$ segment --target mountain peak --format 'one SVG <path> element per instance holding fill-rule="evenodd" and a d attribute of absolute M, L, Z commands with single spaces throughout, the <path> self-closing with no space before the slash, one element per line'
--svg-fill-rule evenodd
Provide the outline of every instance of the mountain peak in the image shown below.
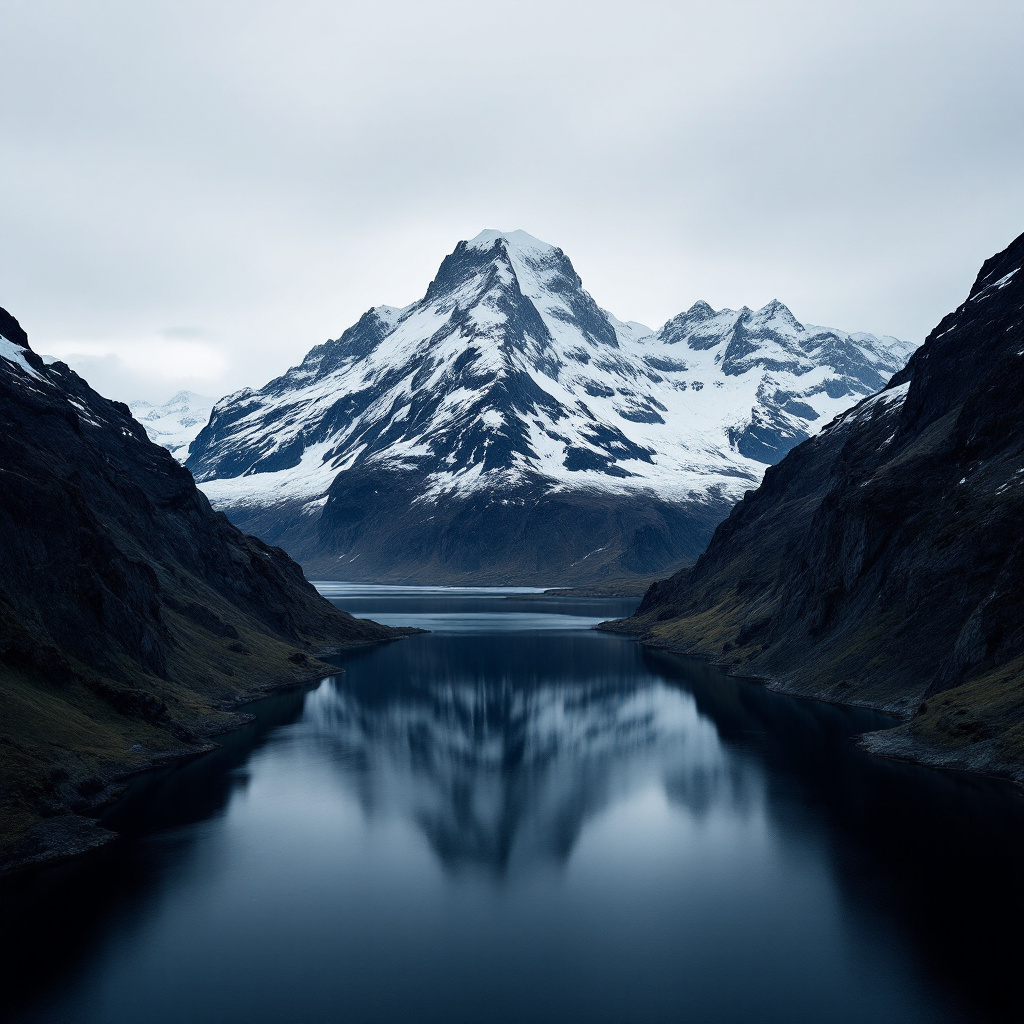
<path fill-rule="evenodd" d="M 540 254 L 548 254 L 556 251 L 556 247 L 537 238 L 522 230 L 504 231 L 493 229 L 485 229 L 467 243 L 468 248 L 479 249 L 490 249 L 498 239 L 505 241 L 507 247 L 520 252 L 532 252 Z"/>
<path fill-rule="evenodd" d="M 874 357 L 873 339 L 829 333 L 830 347 L 805 353 L 780 303 L 759 315 L 697 303 L 658 332 L 623 324 L 597 306 L 564 251 L 521 231 L 486 230 L 447 254 L 422 299 L 402 310 L 373 309 L 337 340 L 313 348 L 302 364 L 260 390 L 220 402 L 190 448 L 188 463 L 212 501 L 244 520 L 273 507 L 264 536 L 276 543 L 299 538 L 320 571 L 386 575 L 406 557 L 426 572 L 424 559 L 456 559 L 480 542 L 479 573 L 498 573 L 493 533 L 515 542 L 517 561 L 575 574 L 577 562 L 598 550 L 620 550 L 619 527 L 582 519 L 584 507 L 599 507 L 625 530 L 642 531 L 629 565 L 661 565 L 685 555 L 680 539 L 713 524 L 710 509 L 722 510 L 813 428 L 879 388 L 904 361 L 887 352 Z M 515 533 L 553 494 L 567 497 L 565 565 L 544 553 L 550 534 Z M 649 500 L 665 508 L 703 510 L 684 527 L 654 528 L 637 510 Z"/>
<path fill-rule="evenodd" d="M 805 328 L 795 317 L 789 308 L 778 299 L 773 299 L 756 311 L 748 311 L 752 322 L 763 326 L 767 326 L 773 323 L 778 327 L 789 327 L 801 332 Z"/>
<path fill-rule="evenodd" d="M 499 341 L 517 349 L 530 348 L 541 361 L 558 356 L 541 354 L 550 347 L 603 346 L 617 349 L 619 342 L 614 325 L 583 288 L 582 281 L 563 251 L 522 231 L 501 232 L 489 228 L 469 242 L 461 241 L 442 263 L 417 308 L 422 314 L 433 308 L 432 316 L 456 317 L 444 328 L 445 336 L 457 331 L 489 345 Z"/>
<path fill-rule="evenodd" d="M 21 326 L 17 319 L 5 309 L 0 308 L 0 333 L 7 341 L 20 348 L 32 351 L 28 341 L 27 333 Z"/>

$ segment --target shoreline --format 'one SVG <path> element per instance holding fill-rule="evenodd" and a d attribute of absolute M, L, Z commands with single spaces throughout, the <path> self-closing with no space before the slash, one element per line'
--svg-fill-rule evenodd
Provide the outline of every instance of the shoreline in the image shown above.
<path fill-rule="evenodd" d="M 14 879 L 87 856 L 109 847 L 119 840 L 120 834 L 98 823 L 102 812 L 111 809 L 125 796 L 132 781 L 151 772 L 183 765 L 218 749 L 215 739 L 241 729 L 255 720 L 255 716 L 238 709 L 290 690 L 306 688 L 332 675 L 343 673 L 343 669 L 322 660 L 365 647 L 394 642 L 424 631 L 408 628 L 397 635 L 376 641 L 323 647 L 309 654 L 309 671 L 296 675 L 262 677 L 247 689 L 216 705 L 219 721 L 195 722 L 190 728 L 197 741 L 164 751 L 147 752 L 146 762 L 113 762 L 97 772 L 69 778 L 69 785 L 80 784 L 88 778 L 99 778 L 100 787 L 63 812 L 42 818 L 23 832 L 13 844 L 13 853 L 0 863 L 0 882 L 5 884 Z M 29 847 L 20 857 L 18 847 Z"/>
<path fill-rule="evenodd" d="M 858 700 L 843 700 L 790 688 L 781 680 L 773 676 L 747 674 L 731 669 L 711 653 L 648 640 L 638 631 L 614 626 L 626 620 L 611 620 L 593 627 L 599 631 L 613 633 L 628 637 L 648 648 L 680 656 L 697 658 L 715 667 L 731 678 L 746 680 L 774 693 L 844 707 L 861 708 L 901 717 L 902 722 L 887 729 L 864 733 L 853 738 L 857 745 L 873 756 L 923 767 L 970 774 L 1009 784 L 1024 797 L 1024 766 L 998 757 L 993 745 L 981 746 L 972 750 L 943 748 L 926 742 L 911 734 L 910 729 L 913 716 L 905 710 Z"/>
<path fill-rule="evenodd" d="M 152 772 L 182 765 L 214 751 L 220 746 L 215 739 L 250 725 L 257 716 L 238 709 L 291 690 L 307 688 L 344 669 L 321 660 L 364 647 L 393 642 L 422 631 L 409 630 L 403 634 L 372 642 L 322 648 L 310 655 L 309 672 L 285 677 L 264 677 L 233 697 L 218 704 L 219 720 L 196 724 L 192 730 L 197 742 L 169 750 L 149 753 L 145 763 L 114 762 L 98 773 L 102 786 L 67 812 L 43 818 L 21 836 L 14 846 L 33 846 L 33 851 L 7 858 L 0 867 L 0 882 L 4 883 L 99 852 L 117 842 L 121 834 L 100 824 L 100 815 L 124 798 L 132 781 Z M 903 720 L 892 727 L 858 735 L 852 741 L 872 756 L 945 771 L 961 772 L 1011 785 L 1024 796 L 1024 767 L 999 758 L 990 745 L 971 750 L 944 749 L 921 740 L 910 732 L 912 716 L 905 711 L 860 700 L 846 700 L 801 691 L 772 676 L 747 674 L 730 667 L 711 653 L 646 639 L 637 631 L 618 625 L 625 620 L 611 620 L 593 627 L 597 631 L 620 634 L 650 649 L 701 660 L 731 677 L 759 685 L 773 693 L 845 707 L 858 707 L 897 716 Z"/>

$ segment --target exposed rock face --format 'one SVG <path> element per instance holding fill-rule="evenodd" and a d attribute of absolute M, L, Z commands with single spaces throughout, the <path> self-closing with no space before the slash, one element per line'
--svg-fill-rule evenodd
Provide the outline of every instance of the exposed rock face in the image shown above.
<path fill-rule="evenodd" d="M 354 619 L 319 596 L 287 554 L 243 534 L 209 504 L 186 471 L 163 448 L 151 442 L 125 406 L 102 398 L 63 363 L 43 364 L 14 317 L 0 309 L 0 680 L 5 860 L 44 856 L 65 844 L 71 851 L 96 841 L 85 823 L 67 813 L 87 805 L 117 773 L 202 744 L 202 738 L 238 720 L 218 709 L 222 705 L 316 673 L 315 652 L 399 635 L 375 623 Z"/>
<path fill-rule="evenodd" d="M 660 645 L 712 655 L 744 674 L 763 676 L 790 692 L 882 707 L 914 715 L 905 727 L 867 739 L 880 752 L 1024 777 L 1024 393 L 1024 239 L 1023 235 L 984 265 L 966 301 L 940 323 L 888 387 L 838 418 L 817 436 L 795 448 L 731 513 L 695 566 L 651 587 L 634 618 L 612 625 Z"/>
<path fill-rule="evenodd" d="M 736 499 L 761 480 L 763 469 L 843 409 L 883 386 L 914 348 L 906 342 L 801 325 L 780 301 L 758 310 L 715 310 L 701 302 L 656 332 L 637 323 L 623 323 L 596 305 L 563 251 L 520 232 L 486 231 L 445 258 L 422 300 L 402 309 L 375 307 L 337 339 L 312 349 L 301 364 L 258 391 L 245 390 L 219 401 L 186 462 L 213 503 L 244 528 L 288 549 L 314 577 L 384 581 L 585 584 L 652 576 L 695 558 Z"/>

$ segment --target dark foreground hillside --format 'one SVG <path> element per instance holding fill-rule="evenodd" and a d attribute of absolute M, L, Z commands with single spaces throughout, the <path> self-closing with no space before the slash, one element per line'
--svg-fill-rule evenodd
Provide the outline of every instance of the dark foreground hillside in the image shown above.
<path fill-rule="evenodd" d="M 880 753 L 1010 775 L 1024 782 L 1024 240 L 1023 235 L 984 265 L 966 301 L 943 320 L 887 388 L 840 417 L 820 434 L 797 447 L 733 510 L 695 566 L 651 587 L 633 619 L 608 625 L 660 646 L 713 656 L 740 674 L 766 677 L 772 686 L 788 692 L 902 711 L 910 720 L 898 729 L 866 738 L 869 746 Z"/>
<path fill-rule="evenodd" d="M 226 709 L 240 700 L 326 673 L 314 656 L 345 646 L 391 639 L 401 632 L 349 616 L 321 598 L 286 554 L 242 533 L 212 507 L 168 451 L 150 442 L 124 405 L 103 399 L 62 362 L 47 366 L 29 347 L 25 332 L 6 311 L 0 310 L 0 803 L 4 867 L 74 852 L 111 838 L 80 815 L 109 795 L 117 777 L 204 747 L 208 737 L 241 721 Z"/>

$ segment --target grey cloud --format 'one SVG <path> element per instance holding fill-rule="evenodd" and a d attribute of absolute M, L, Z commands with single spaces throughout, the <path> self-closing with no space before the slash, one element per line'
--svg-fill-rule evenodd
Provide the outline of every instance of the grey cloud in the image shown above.
<path fill-rule="evenodd" d="M 264 382 L 377 303 L 404 304 L 420 296 L 446 251 L 484 227 L 523 228 L 566 249 L 597 300 L 620 317 L 656 324 L 702 297 L 720 306 L 784 299 L 802 320 L 919 338 L 965 294 L 980 261 L 1023 230 L 1024 8 L 1015 0 L 901 2 L 543 3 L 135 3 L 39 1 L 4 5 L 5 32 L 14 40 L 0 69 L 4 136 L 1 301 L 22 319 L 37 345 L 117 360 L 124 386 L 159 396 L 176 389 L 168 344 L 204 342 L 179 354 L 198 361 L 189 387 L 211 393 Z M 168 324 L 194 325 L 201 335 L 169 336 Z M 153 350 L 149 364 L 125 355 Z"/>
<path fill-rule="evenodd" d="M 203 338 L 207 333 L 200 328 L 189 326 L 174 326 L 166 328 L 160 332 L 162 337 L 170 339 L 182 338 L 187 339 L 196 339 Z"/>

